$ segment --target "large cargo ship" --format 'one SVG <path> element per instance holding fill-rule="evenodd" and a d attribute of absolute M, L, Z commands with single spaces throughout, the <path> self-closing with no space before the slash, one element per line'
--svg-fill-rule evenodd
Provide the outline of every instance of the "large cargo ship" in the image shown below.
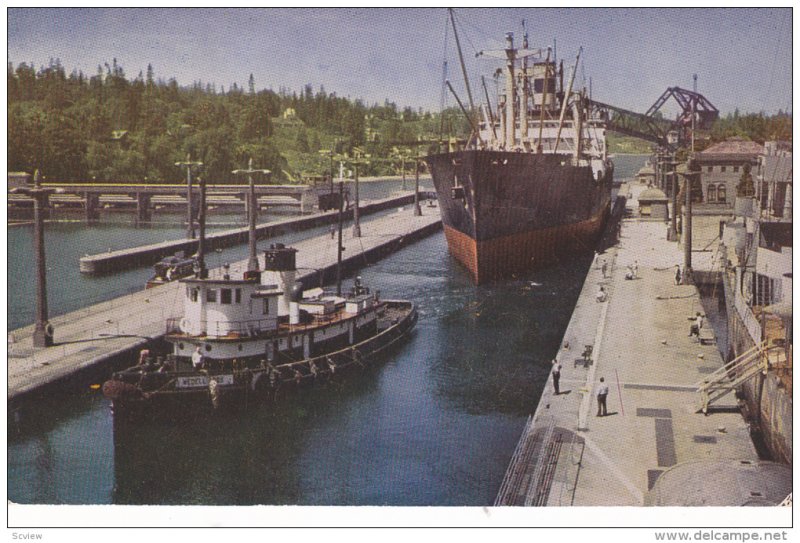
<path fill-rule="evenodd" d="M 556 262 L 571 255 L 592 250 L 608 215 L 614 167 L 607 154 L 605 118 L 589 118 L 585 91 L 573 92 L 575 73 L 580 57 L 580 51 L 565 88 L 563 60 L 558 66 L 550 51 L 527 49 L 527 34 L 520 50 L 514 47 L 513 33 L 506 36 L 506 49 L 478 54 L 505 60 L 505 92 L 497 96 L 495 108 L 491 105 L 485 83 L 484 88 L 487 103 L 479 106 L 480 122 L 471 121 L 473 131 L 465 146 L 426 157 L 437 193 L 446 236 L 450 252 L 467 267 L 476 283 L 505 278 Z"/>

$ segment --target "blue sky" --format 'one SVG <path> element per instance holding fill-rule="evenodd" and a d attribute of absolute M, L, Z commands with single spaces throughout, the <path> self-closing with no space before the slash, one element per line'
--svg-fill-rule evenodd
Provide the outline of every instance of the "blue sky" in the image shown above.
<path fill-rule="evenodd" d="M 176 78 L 181 85 L 200 80 L 228 88 L 232 82 L 246 86 L 249 74 L 253 72 L 257 88 L 300 88 L 305 84 L 324 85 L 326 91 L 381 104 L 386 98 L 399 104 L 436 110 L 440 105 L 447 15 L 446 9 L 190 9 L 40 9 L 8 8 L 8 61 L 46 64 L 50 58 L 59 58 L 68 71 L 76 67 L 93 76 L 98 65 L 116 58 L 131 78 L 152 63 L 157 78 Z M 532 47 L 547 46 L 557 39 L 557 55 L 570 65 L 579 46 L 584 46 L 583 65 L 577 73 L 591 79 L 594 99 L 643 113 L 670 85 L 692 89 L 692 74 L 698 73 L 698 89 L 725 114 L 738 107 L 741 112 L 791 110 L 792 13 L 790 9 L 531 9 L 458 9 L 459 32 L 476 96 L 481 73 L 488 77 L 500 62 L 474 59 L 476 50 L 501 47 L 505 31 L 513 31 L 521 42 L 521 19 L 526 19 Z M 463 96 L 463 85 L 451 30 L 447 42 L 450 80 Z"/>

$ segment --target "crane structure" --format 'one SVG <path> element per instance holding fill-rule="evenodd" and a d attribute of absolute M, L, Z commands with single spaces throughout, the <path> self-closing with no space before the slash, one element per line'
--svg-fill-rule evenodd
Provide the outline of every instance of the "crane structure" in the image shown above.
<path fill-rule="evenodd" d="M 676 131 L 679 141 L 685 141 L 692 127 L 692 119 L 695 119 L 694 129 L 707 130 L 719 116 L 719 110 L 702 94 L 677 87 L 669 87 L 644 114 L 635 112 L 593 100 L 587 101 L 590 113 L 607 119 L 607 128 L 612 131 L 646 140 L 659 145 L 666 146 L 669 132 Z M 661 108 L 670 98 L 674 98 L 681 110 L 676 119 L 672 121 L 657 115 Z"/>

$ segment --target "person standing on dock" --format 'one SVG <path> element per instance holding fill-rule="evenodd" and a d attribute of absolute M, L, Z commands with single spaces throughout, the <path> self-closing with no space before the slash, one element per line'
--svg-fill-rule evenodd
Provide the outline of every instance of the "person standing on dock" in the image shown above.
<path fill-rule="evenodd" d="M 694 319 L 694 323 L 690 327 L 689 337 L 696 336 L 699 338 L 701 328 L 703 327 L 704 320 L 702 315 L 700 312 L 696 312 L 696 316 Z"/>
<path fill-rule="evenodd" d="M 603 278 L 605 278 L 607 277 L 607 273 L 608 265 L 606 261 L 604 259 L 601 267 Z"/>
<path fill-rule="evenodd" d="M 551 370 L 553 381 L 553 386 L 555 395 L 559 395 L 560 393 L 559 387 L 560 373 L 562 367 L 560 363 L 554 358 L 552 361 L 552 372 Z"/>
<path fill-rule="evenodd" d="M 680 265 L 676 265 L 675 285 L 681 285 L 682 283 L 682 273 L 680 267 Z"/>
<path fill-rule="evenodd" d="M 609 390 L 607 385 L 604 383 L 604 379 L 602 376 L 600 379 L 600 384 L 597 390 L 597 401 L 598 407 L 597 416 L 599 417 L 607 415 L 607 398 Z"/>

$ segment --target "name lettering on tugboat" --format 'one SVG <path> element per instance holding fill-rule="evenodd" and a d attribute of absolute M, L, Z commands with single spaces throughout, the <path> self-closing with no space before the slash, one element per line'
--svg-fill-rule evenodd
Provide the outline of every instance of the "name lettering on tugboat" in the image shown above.
<path fill-rule="evenodd" d="M 178 377 L 176 381 L 176 388 L 196 388 L 207 387 L 209 383 L 209 378 L 205 376 L 188 376 L 186 377 Z M 213 377 L 217 381 L 218 385 L 233 385 L 234 383 L 233 375 L 218 375 Z"/>

